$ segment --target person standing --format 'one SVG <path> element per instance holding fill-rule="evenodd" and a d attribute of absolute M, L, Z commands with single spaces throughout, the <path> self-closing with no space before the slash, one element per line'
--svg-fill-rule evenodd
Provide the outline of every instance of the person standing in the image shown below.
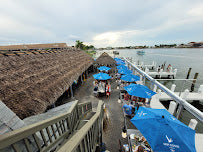
<path fill-rule="evenodd" d="M 109 99 L 111 91 L 111 86 L 109 82 L 106 87 L 106 98 L 108 98 Z"/>

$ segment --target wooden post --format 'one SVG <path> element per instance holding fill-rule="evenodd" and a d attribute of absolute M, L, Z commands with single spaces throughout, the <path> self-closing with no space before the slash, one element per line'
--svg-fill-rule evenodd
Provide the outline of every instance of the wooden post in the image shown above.
<path fill-rule="evenodd" d="M 74 95 L 73 92 L 72 85 L 70 87 L 71 96 L 73 99 Z"/>
<path fill-rule="evenodd" d="M 145 85 L 145 76 L 143 76 L 143 85 Z"/>
<path fill-rule="evenodd" d="M 190 79 L 189 78 L 191 71 L 192 68 L 189 68 L 188 73 L 186 79 Z"/>
<path fill-rule="evenodd" d="M 83 85 L 83 79 L 81 74 L 80 78 L 81 76 L 81 82 Z"/>
<path fill-rule="evenodd" d="M 181 111 L 182 113 L 183 108 L 182 104 L 179 104 L 178 110 L 177 111 L 176 118 L 179 119 L 180 117 Z"/>
<path fill-rule="evenodd" d="M 194 79 L 196 79 L 192 81 L 194 82 L 192 83 L 190 92 L 193 92 L 194 90 L 195 85 L 197 77 L 198 77 L 198 73 L 195 73 Z"/>

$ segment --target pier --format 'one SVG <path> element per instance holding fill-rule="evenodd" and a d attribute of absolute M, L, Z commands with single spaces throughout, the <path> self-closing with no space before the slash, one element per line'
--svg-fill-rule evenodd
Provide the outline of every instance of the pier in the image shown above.
<path fill-rule="evenodd" d="M 149 74 L 143 71 L 137 67 L 129 61 L 128 60 L 124 58 L 125 61 L 129 68 L 130 65 L 130 69 L 134 71 L 134 73 L 138 73 L 142 78 L 143 84 L 145 81 L 145 79 L 149 80 L 153 89 L 153 90 L 157 90 L 158 87 L 158 94 L 154 95 L 149 102 L 151 108 L 164 109 L 166 109 L 161 103 L 159 99 L 159 92 L 163 91 L 166 94 L 173 100 L 176 101 L 171 103 L 175 104 L 175 105 L 173 109 L 176 114 L 176 117 L 179 118 L 183 112 L 183 108 L 184 109 L 189 113 L 193 115 L 193 119 L 191 119 L 190 123 L 192 124 L 194 122 L 202 125 L 203 119 L 203 112 L 202 112 L 186 101 L 186 99 L 180 97 L 172 91 L 167 88 L 156 80 L 152 78 Z M 203 144 L 203 134 L 201 133 L 196 133 L 195 137 L 195 141 L 196 149 L 198 152 L 202 151 L 203 147 L 202 142 Z M 175 111 L 177 106 L 178 106 L 177 111 Z M 189 125 L 191 124 L 186 124 Z"/>
<path fill-rule="evenodd" d="M 141 62 L 141 64 L 134 65 L 136 66 L 140 68 L 141 68 L 141 67 L 145 69 L 145 68 L 152 69 L 152 70 L 156 68 L 156 63 L 157 62 L 153 61 L 152 64 L 146 64 L 145 66 L 144 62 Z"/>
<path fill-rule="evenodd" d="M 178 69 L 174 69 L 173 71 L 166 72 L 162 70 L 164 69 L 160 69 L 160 72 L 156 71 L 152 72 L 148 70 L 150 69 L 146 68 L 145 69 L 145 73 L 154 78 L 161 78 L 159 79 L 163 78 L 167 78 L 174 79 L 176 78 L 177 70 Z"/>

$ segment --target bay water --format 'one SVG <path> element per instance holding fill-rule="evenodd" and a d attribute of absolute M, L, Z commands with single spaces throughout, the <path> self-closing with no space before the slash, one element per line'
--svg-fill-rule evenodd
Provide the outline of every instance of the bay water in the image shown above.
<path fill-rule="evenodd" d="M 132 62 L 136 64 L 143 62 L 145 63 L 143 64 L 150 64 L 154 61 L 156 62 L 156 66 L 155 70 L 160 64 L 160 66 L 165 63 L 165 71 L 169 63 L 171 65 L 173 69 L 177 69 L 177 72 L 176 79 L 185 79 L 187 75 L 189 67 L 190 68 L 192 68 L 189 79 L 193 79 L 195 74 L 195 73 L 199 73 L 198 76 L 197 80 L 195 85 L 194 92 L 197 92 L 199 86 L 203 84 L 203 48 L 161 48 L 159 49 L 142 49 L 146 53 L 143 55 L 138 55 L 137 53 L 140 49 L 123 49 L 115 50 L 119 52 L 119 56 L 128 58 L 126 57 L 132 58 Z M 175 91 L 178 92 L 183 91 L 186 89 L 190 90 L 192 83 L 192 81 L 178 81 L 172 80 L 168 81 L 166 80 L 162 80 L 158 82 L 160 82 L 170 89 L 172 84 L 176 84 L 176 88 Z M 181 115 L 180 120 L 183 122 L 187 125 L 189 124 L 190 119 L 194 119 L 195 117 L 185 110 L 184 110 Z M 196 128 L 196 132 L 203 133 L 203 123 L 196 119 L 198 122 L 198 124 Z M 202 111 L 203 101 L 201 101 L 196 104 L 196 102 L 192 102 L 191 104 L 192 104 L 197 108 Z M 108 54 L 108 49 L 107 52 Z"/>

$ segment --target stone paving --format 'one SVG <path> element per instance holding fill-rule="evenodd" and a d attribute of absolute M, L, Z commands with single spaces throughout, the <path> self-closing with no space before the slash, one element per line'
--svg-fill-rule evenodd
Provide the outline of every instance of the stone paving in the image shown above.
<path fill-rule="evenodd" d="M 127 143 L 127 141 L 126 139 L 122 139 L 121 132 L 122 134 L 122 129 L 124 125 L 124 118 L 123 114 L 122 107 L 121 103 L 118 103 L 119 92 L 120 91 L 116 89 L 116 83 L 114 79 L 112 81 L 111 79 L 111 84 L 112 90 L 111 95 L 109 100 L 104 97 L 100 97 L 98 98 L 93 96 L 93 80 L 94 80 L 92 75 L 91 73 L 88 77 L 88 79 L 76 90 L 74 95 L 76 100 L 78 100 L 80 102 L 91 101 L 93 105 L 94 108 L 97 107 L 97 104 L 99 100 L 103 100 L 106 106 L 108 112 L 109 118 L 109 120 L 105 129 L 103 132 L 103 142 L 104 142 L 106 146 L 106 150 L 108 150 L 112 152 L 118 152 L 119 150 L 119 139 L 120 139 L 122 144 Z M 127 127 L 130 128 L 135 128 L 130 121 L 130 117 L 126 119 Z"/>

